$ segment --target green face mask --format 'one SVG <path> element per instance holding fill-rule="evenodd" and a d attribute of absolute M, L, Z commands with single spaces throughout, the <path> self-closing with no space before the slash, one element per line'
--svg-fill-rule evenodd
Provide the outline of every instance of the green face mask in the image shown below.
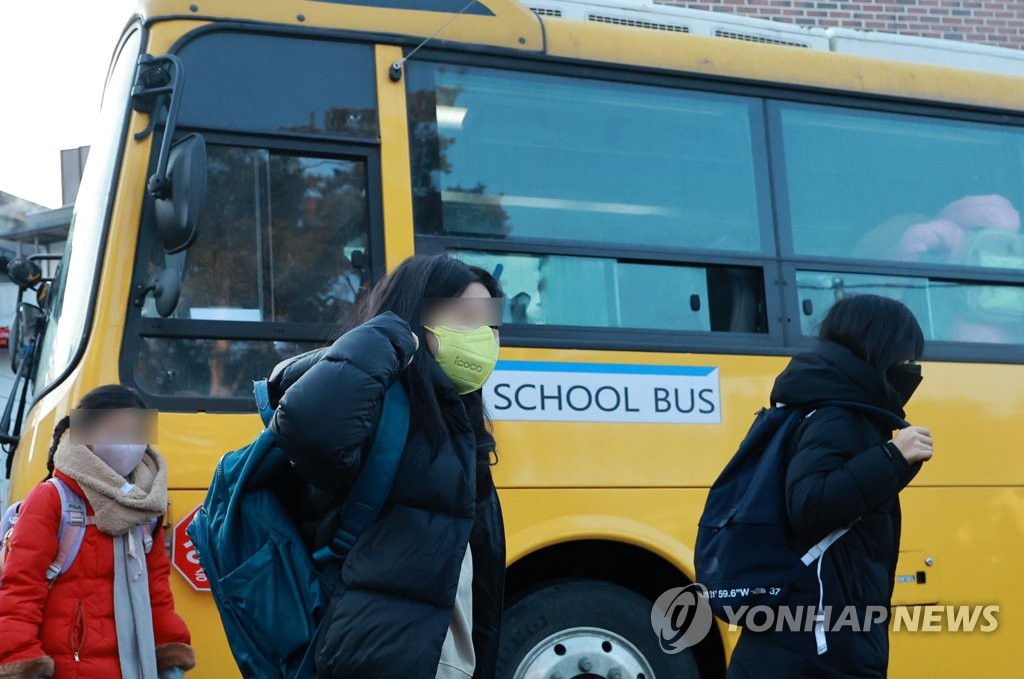
<path fill-rule="evenodd" d="M 464 395 L 481 389 L 495 368 L 499 351 L 499 345 L 491 328 L 485 325 L 473 330 L 458 330 L 444 326 L 426 327 L 438 340 L 438 348 L 435 358 L 460 395 Z"/>

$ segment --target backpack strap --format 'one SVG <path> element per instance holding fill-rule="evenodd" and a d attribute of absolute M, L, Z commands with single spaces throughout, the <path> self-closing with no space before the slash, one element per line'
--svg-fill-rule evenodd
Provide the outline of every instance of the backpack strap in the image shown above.
<path fill-rule="evenodd" d="M 315 552 L 313 556 L 314 561 L 322 566 L 333 561 L 343 561 L 360 535 L 376 520 L 385 504 L 396 474 L 404 449 L 409 429 L 410 409 L 408 397 L 400 382 L 396 382 L 385 392 L 381 414 L 371 448 L 342 508 L 342 524 L 331 543 Z"/>
<path fill-rule="evenodd" d="M 265 427 L 269 426 L 274 410 L 270 404 L 268 381 L 267 378 L 253 382 L 254 393 L 257 409 Z"/>
<path fill-rule="evenodd" d="M 1 570 L 10 552 L 12 534 L 20 512 L 22 502 L 18 501 L 11 505 L 6 509 L 0 522 L 0 570 Z"/>
<path fill-rule="evenodd" d="M 85 501 L 63 481 L 56 477 L 52 477 L 47 481 L 57 488 L 61 502 L 61 520 L 58 532 L 58 552 L 56 558 L 47 569 L 46 578 L 50 583 L 51 588 L 56 578 L 71 565 L 77 556 L 84 538 L 87 526 L 95 524 L 95 518 L 87 515 Z"/>

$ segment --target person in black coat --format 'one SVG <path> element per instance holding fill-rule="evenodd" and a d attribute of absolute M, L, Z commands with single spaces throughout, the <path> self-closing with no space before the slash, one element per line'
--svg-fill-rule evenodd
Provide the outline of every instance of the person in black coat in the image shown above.
<path fill-rule="evenodd" d="M 812 563 L 794 585 L 786 605 L 813 611 L 821 599 L 832 625 L 825 625 L 827 651 L 819 655 L 814 633 L 803 626 L 775 625 L 762 632 L 743 630 L 727 671 L 730 678 L 849 677 L 886 677 L 889 656 L 888 617 L 900 544 L 901 517 L 898 493 L 907 485 L 934 451 L 929 429 L 910 426 L 895 435 L 883 420 L 860 410 L 831 406 L 811 411 L 798 428 L 790 445 L 785 494 L 793 542 L 803 551 L 838 529 L 849 527 L 849 531 L 828 548 L 821 560 L 821 583 Z M 828 400 L 850 401 L 873 406 L 904 417 L 904 408 L 922 379 L 918 361 L 924 350 L 923 332 L 910 310 L 898 301 L 870 295 L 848 297 L 832 307 L 821 325 L 819 346 L 813 352 L 795 357 L 777 380 L 771 395 L 772 403 L 813 408 L 813 404 Z M 855 623 L 839 625 L 846 606 L 853 607 Z"/>
<path fill-rule="evenodd" d="M 408 258 L 368 295 L 360 323 L 330 347 L 298 356 L 276 367 L 269 382 L 272 400 L 278 407 L 270 427 L 303 482 L 290 491 L 289 505 L 312 550 L 327 544 L 338 528 L 338 510 L 374 435 L 384 392 L 397 380 L 405 386 L 411 405 L 410 431 L 393 486 L 380 518 L 359 538 L 346 559 L 338 587 L 326 611 L 316 646 L 317 677 L 362 679 L 493 678 L 499 639 L 505 568 L 505 545 L 501 511 L 490 468 L 496 444 L 487 429 L 480 388 L 497 361 L 501 290 L 489 273 L 443 255 Z"/>

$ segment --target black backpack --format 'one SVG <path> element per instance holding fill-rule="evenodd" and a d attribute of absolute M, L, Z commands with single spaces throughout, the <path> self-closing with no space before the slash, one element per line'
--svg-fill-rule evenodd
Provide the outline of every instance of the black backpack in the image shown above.
<path fill-rule="evenodd" d="M 746 612 L 761 605 L 776 608 L 786 602 L 792 585 L 806 567 L 818 562 L 829 547 L 846 533 L 849 527 L 836 530 L 806 550 L 794 547 L 786 511 L 785 480 L 789 446 L 798 426 L 816 407 L 835 406 L 861 411 L 898 429 L 909 426 L 905 420 L 886 410 L 855 402 L 829 401 L 806 407 L 777 406 L 760 410 L 735 454 L 711 487 L 698 527 L 695 551 L 696 579 L 707 589 L 710 608 L 720 618 L 745 626 Z M 814 629 L 819 655 L 828 650 L 824 637 L 822 602 L 820 601 Z"/>

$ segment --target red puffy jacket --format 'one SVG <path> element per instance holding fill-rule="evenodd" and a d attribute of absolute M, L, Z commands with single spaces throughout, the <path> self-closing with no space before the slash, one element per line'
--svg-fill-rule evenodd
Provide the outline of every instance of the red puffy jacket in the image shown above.
<path fill-rule="evenodd" d="M 0 678 L 35 679 L 52 674 L 55 679 L 117 679 L 121 677 L 114 612 L 114 549 L 111 537 L 88 525 L 79 553 L 67 571 L 59 575 L 50 589 L 44 574 L 56 556 L 62 507 L 58 489 L 46 482 L 33 489 L 24 502 L 12 538 L 10 555 L 4 566 L 0 588 Z M 169 583 L 170 564 L 164 544 L 163 527 L 155 532 L 153 546 L 147 558 L 154 631 L 159 669 L 174 667 L 192 668 L 195 662 L 187 626 L 176 613 Z M 84 499 L 85 495 L 77 483 L 58 471 L 56 475 Z"/>

